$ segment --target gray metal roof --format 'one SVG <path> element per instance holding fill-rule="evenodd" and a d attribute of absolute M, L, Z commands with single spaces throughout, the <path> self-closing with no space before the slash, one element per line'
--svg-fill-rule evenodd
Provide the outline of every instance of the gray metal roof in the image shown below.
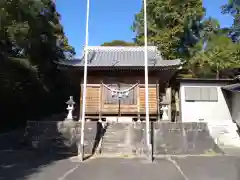
<path fill-rule="evenodd" d="M 144 47 L 137 46 L 133 47 L 121 47 L 101 46 L 92 46 L 88 47 L 89 52 L 88 55 L 88 66 L 97 67 L 109 67 L 113 66 L 118 67 L 139 67 L 144 66 Z M 153 46 L 149 46 L 148 49 L 148 66 L 156 67 L 171 66 L 178 66 L 182 65 L 180 59 L 172 60 L 163 60 L 161 54 L 157 49 L 157 48 Z M 84 66 L 84 54 L 80 59 L 76 59 L 59 62 L 62 64 L 70 66 Z"/>
<path fill-rule="evenodd" d="M 233 84 L 221 87 L 224 89 L 232 92 L 240 92 L 240 83 L 235 83 L 237 84 Z"/>
<path fill-rule="evenodd" d="M 234 83 L 237 81 L 234 79 L 218 79 L 214 78 L 216 79 L 210 78 L 177 78 L 176 80 L 179 82 L 185 82 L 189 83 L 187 82 L 194 83 L 223 83 L 227 84 Z"/>

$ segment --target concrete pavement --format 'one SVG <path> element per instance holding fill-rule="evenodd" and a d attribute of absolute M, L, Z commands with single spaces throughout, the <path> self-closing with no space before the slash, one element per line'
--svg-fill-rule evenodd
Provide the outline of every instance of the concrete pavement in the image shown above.
<path fill-rule="evenodd" d="M 198 156 L 200 157 L 194 157 L 176 158 L 172 158 L 179 166 L 189 180 L 239 180 L 240 178 L 240 159 L 239 157 L 229 156 L 220 156 L 206 157 L 202 157 Z"/>
<path fill-rule="evenodd" d="M 170 157 L 164 157 L 158 158 L 152 163 L 142 158 L 114 158 L 94 157 L 81 163 L 75 158 L 62 157 L 38 155 L 30 152 L 2 152 L 0 154 L 0 180 L 81 180 L 147 180 L 145 179 L 153 180 L 157 180 L 161 179 L 166 180 L 240 180 L 240 158 L 232 156 L 214 156 L 210 157 L 198 156 Z"/>

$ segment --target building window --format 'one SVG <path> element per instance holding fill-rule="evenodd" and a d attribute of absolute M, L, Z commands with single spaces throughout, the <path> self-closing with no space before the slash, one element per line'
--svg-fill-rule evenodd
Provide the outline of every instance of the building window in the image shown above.
<path fill-rule="evenodd" d="M 218 100 L 217 87 L 186 87 L 184 88 L 185 92 L 185 101 L 191 102 L 198 101 L 213 102 L 217 102 Z"/>
<path fill-rule="evenodd" d="M 135 88 L 129 91 L 127 96 L 125 97 L 118 98 L 118 96 L 112 94 L 112 93 L 109 89 L 105 88 L 104 89 L 104 95 L 105 99 L 104 100 L 104 104 L 118 104 L 120 103 L 122 105 L 136 105 L 137 103 L 137 95 L 136 86 Z M 127 89 L 127 88 L 131 86 L 132 85 L 122 85 L 112 84 L 108 86 L 114 89 L 121 90 Z"/>

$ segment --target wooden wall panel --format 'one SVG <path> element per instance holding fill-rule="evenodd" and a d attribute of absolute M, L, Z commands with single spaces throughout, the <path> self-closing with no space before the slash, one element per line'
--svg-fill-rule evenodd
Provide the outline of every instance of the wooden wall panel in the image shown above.
<path fill-rule="evenodd" d="M 87 87 L 86 104 L 86 113 L 98 113 L 99 111 L 99 107 L 100 95 L 99 90 L 100 92 L 100 86 L 98 87 L 99 86 L 95 86 L 93 87 L 89 86 Z"/>
<path fill-rule="evenodd" d="M 101 84 L 100 80 L 96 76 L 95 79 L 90 77 L 89 80 L 92 82 L 87 85 L 86 107 L 86 113 L 89 114 L 99 114 L 102 105 L 102 115 L 107 114 L 114 114 L 118 115 L 119 111 L 119 105 L 111 105 L 103 104 L 103 100 L 101 101 L 100 87 L 102 87 Z M 142 84 L 136 87 L 140 89 L 138 91 L 139 95 L 138 102 L 136 105 L 120 105 L 120 115 L 127 114 L 133 114 L 137 115 L 140 111 L 140 115 L 145 113 L 145 88 L 143 84 Z M 157 91 L 156 80 L 155 83 L 150 83 L 149 86 L 149 110 L 150 114 L 157 114 L 158 112 L 157 99 Z M 129 83 L 131 83 L 136 82 L 138 78 L 134 77 L 135 78 L 130 78 L 128 79 Z M 82 104 L 82 99 L 81 102 Z"/>
<path fill-rule="evenodd" d="M 149 87 L 149 112 L 155 114 L 157 113 L 157 94 L 156 92 L 157 88 L 155 87 Z M 141 113 L 145 113 L 145 87 L 140 87 L 140 111 Z"/>
<path fill-rule="evenodd" d="M 123 114 L 133 114 L 133 113 L 137 114 L 137 105 L 120 105 L 120 115 Z M 104 105 L 103 108 L 103 112 L 113 114 L 115 113 L 117 116 L 119 113 L 119 105 Z"/>

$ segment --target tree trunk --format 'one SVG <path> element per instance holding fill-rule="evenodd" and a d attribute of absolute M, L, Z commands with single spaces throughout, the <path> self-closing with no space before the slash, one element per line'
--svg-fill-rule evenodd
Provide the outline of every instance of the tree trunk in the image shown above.
<path fill-rule="evenodd" d="M 216 79 L 219 79 L 220 74 L 219 76 L 219 70 L 217 70 L 216 75 Z"/>
<path fill-rule="evenodd" d="M 216 75 L 216 79 L 219 79 L 220 74 L 219 70 L 219 66 L 217 64 Z"/>

